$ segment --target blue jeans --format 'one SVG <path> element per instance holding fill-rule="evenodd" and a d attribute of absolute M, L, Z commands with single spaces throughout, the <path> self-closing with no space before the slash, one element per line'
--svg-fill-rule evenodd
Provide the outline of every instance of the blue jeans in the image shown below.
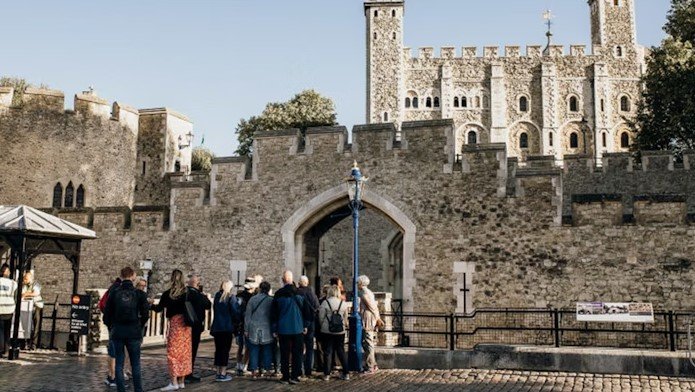
<path fill-rule="evenodd" d="M 132 377 L 134 388 L 134 392 L 143 392 L 141 375 L 140 356 L 142 338 L 137 339 L 112 339 L 115 351 L 116 361 L 116 382 L 118 392 L 125 392 L 125 387 L 124 382 L 123 371 L 125 359 L 125 349 L 127 349 L 132 369 Z"/>
<path fill-rule="evenodd" d="M 259 369 L 264 369 L 262 370 L 268 371 L 272 368 L 273 352 L 274 343 L 264 344 L 253 344 L 247 339 L 246 341 L 247 349 L 249 353 L 249 359 L 248 370 L 253 372 Z M 259 353 L 262 358 L 262 367 L 259 358 Z"/>

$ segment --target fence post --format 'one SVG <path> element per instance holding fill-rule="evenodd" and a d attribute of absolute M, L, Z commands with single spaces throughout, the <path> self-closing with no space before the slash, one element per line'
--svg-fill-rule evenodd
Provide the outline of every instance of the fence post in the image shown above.
<path fill-rule="evenodd" d="M 559 318 L 560 314 L 559 310 L 555 307 L 553 310 L 553 328 L 555 344 L 555 347 L 560 347 L 561 343 L 560 334 L 560 322 Z"/>
<path fill-rule="evenodd" d="M 456 346 L 455 339 L 455 315 L 456 314 L 452 313 L 449 316 L 449 348 L 451 351 L 455 350 Z"/>
<path fill-rule="evenodd" d="M 668 325 L 669 343 L 669 347 L 670 351 L 676 351 L 676 332 L 674 326 L 674 315 L 673 311 L 669 311 L 668 314 Z"/>

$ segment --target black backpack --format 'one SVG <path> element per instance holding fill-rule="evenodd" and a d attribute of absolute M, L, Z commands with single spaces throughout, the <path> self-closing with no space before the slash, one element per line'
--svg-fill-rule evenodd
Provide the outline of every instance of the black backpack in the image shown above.
<path fill-rule="evenodd" d="M 339 312 L 343 302 L 342 299 L 336 311 L 334 311 L 330 305 L 330 301 L 326 300 L 326 301 L 331 312 L 330 319 L 327 314 L 326 318 L 327 318 L 328 322 L 328 326 L 329 332 L 334 333 L 339 333 L 344 332 L 344 321 L 342 316 Z"/>
<path fill-rule="evenodd" d="M 114 319 L 117 323 L 122 324 L 137 322 L 139 320 L 138 307 L 138 300 L 137 291 L 134 289 L 128 289 L 119 287 L 110 294 L 112 298 L 114 306 Z"/>

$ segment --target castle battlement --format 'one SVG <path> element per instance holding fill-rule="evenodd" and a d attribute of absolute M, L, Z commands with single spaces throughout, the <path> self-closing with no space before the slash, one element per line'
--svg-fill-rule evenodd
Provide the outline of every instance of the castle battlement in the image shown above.
<path fill-rule="evenodd" d="M 60 209 L 46 208 L 41 210 L 71 222 L 94 230 L 101 233 L 112 232 L 150 232 L 159 231 L 163 232 L 169 230 L 169 206 L 135 206 L 132 208 L 125 206 L 120 207 L 74 208 L 58 208 Z"/>
<path fill-rule="evenodd" d="M 403 55 L 406 60 L 444 60 L 467 59 L 487 59 L 542 58 L 576 58 L 590 56 L 586 52 L 586 45 L 581 44 L 569 45 L 569 53 L 565 53 L 566 48 L 562 45 L 551 45 L 545 54 L 541 45 L 527 45 L 524 53 L 521 46 L 513 45 L 503 46 L 503 52 L 499 46 L 484 46 L 481 53 L 479 48 L 474 46 L 462 46 L 459 53 L 455 46 L 442 46 L 437 54 L 434 47 L 418 47 L 414 54 L 412 48 L 408 47 L 403 48 Z"/>

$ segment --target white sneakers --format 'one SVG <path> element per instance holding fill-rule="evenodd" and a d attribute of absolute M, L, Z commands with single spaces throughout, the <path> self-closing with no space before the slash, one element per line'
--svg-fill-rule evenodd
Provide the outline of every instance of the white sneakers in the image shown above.
<path fill-rule="evenodd" d="M 160 391 L 172 391 L 181 389 L 185 389 L 185 384 L 173 384 L 171 383 L 165 387 L 161 388 Z"/>

